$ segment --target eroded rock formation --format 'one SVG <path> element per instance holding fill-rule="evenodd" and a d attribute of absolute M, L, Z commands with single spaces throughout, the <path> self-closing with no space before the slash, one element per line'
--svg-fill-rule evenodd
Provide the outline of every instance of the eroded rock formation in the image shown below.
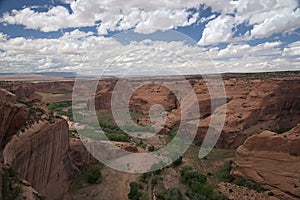
<path fill-rule="evenodd" d="M 244 142 L 246 138 L 258 132 L 265 130 L 273 130 L 289 128 L 295 126 L 300 119 L 300 81 L 299 77 L 265 78 L 245 77 L 241 78 L 225 77 L 224 82 L 226 95 L 225 99 L 217 100 L 216 111 L 222 106 L 226 106 L 226 118 L 222 134 L 218 142 L 218 146 L 224 148 L 236 148 Z M 138 112 L 147 115 L 152 105 L 159 104 L 163 106 L 167 112 L 166 129 L 170 130 L 179 125 L 181 114 L 187 121 L 196 119 L 190 112 L 181 113 L 181 106 L 185 106 L 188 110 L 192 111 L 197 106 L 199 106 L 201 119 L 198 130 L 197 139 L 202 140 L 204 137 L 209 126 L 212 112 L 210 95 L 206 85 L 202 79 L 188 78 L 189 81 L 198 99 L 198 105 L 188 102 L 184 105 L 179 105 L 175 90 L 175 94 L 165 87 L 154 84 L 146 84 L 136 90 L 133 94 L 130 100 L 129 109 L 133 112 Z M 106 88 L 108 80 L 99 82 L 100 87 L 98 87 L 99 91 L 95 97 L 95 105 L 88 105 L 88 107 L 98 110 L 111 110 L 111 97 L 116 81 L 112 81 L 110 86 Z M 175 84 L 177 90 L 185 89 L 180 81 L 171 79 L 165 80 L 161 80 L 162 85 Z M 121 97 L 120 93 L 120 101 L 122 101 Z"/>
<path fill-rule="evenodd" d="M 45 113 L 42 117 L 33 112 L 39 112 L 43 110 L 40 106 L 40 102 L 35 104 L 29 109 L 25 104 L 17 103 L 15 95 L 3 89 L 0 89 L 0 129 L 2 145 L 1 152 L 1 158 L 3 155 L 4 165 L 8 164 L 19 173 L 20 178 L 29 182 L 41 195 L 51 199 L 59 199 L 67 190 L 78 171 L 69 156 L 70 151 L 69 144 L 69 130 L 67 122 L 63 119 L 51 119 L 49 122 L 49 114 Z M 32 116 L 40 119 L 31 120 Z M 45 109 L 43 112 L 47 112 Z"/>
<path fill-rule="evenodd" d="M 276 195 L 280 196 L 285 199 L 300 199 L 300 125 L 298 125 L 287 133 L 279 134 L 269 131 L 263 131 L 262 133 L 251 136 L 237 150 L 233 167 L 232 175 L 236 176 L 240 176 L 258 183 L 270 189 Z"/>
<path fill-rule="evenodd" d="M 25 130 L 25 132 L 12 139 L 6 146 L 4 150 L 4 159 L 5 163 L 11 165 L 20 175 L 20 177 L 26 180 L 43 196 L 53 199 L 57 199 L 68 190 L 70 184 L 77 173 L 77 169 L 73 166 L 68 154 L 69 149 L 68 126 L 65 120 L 61 119 L 56 119 L 54 123 L 46 122 L 41 122 L 33 124 L 30 128 Z"/>

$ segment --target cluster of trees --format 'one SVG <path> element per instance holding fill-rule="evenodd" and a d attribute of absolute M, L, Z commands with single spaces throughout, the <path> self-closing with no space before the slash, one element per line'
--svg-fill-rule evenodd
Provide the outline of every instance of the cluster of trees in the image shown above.
<path fill-rule="evenodd" d="M 214 191 L 214 187 L 211 185 L 207 183 L 207 177 L 196 170 L 189 166 L 184 166 L 181 170 L 180 172 L 181 176 L 181 181 L 189 186 L 189 190 L 185 194 L 192 200 L 225 200 L 228 198 Z"/>
<path fill-rule="evenodd" d="M 60 115 L 64 115 L 68 117 L 71 120 L 73 120 L 72 103 L 71 101 L 66 101 L 68 102 L 56 102 L 48 104 L 47 103 L 48 109 L 49 109 L 51 113 L 56 113 Z"/>
<path fill-rule="evenodd" d="M 150 200 L 150 199 L 147 193 L 142 191 L 141 188 L 142 190 L 142 185 L 136 182 L 131 182 L 130 185 L 130 192 L 128 194 L 128 199 L 131 200 Z"/>

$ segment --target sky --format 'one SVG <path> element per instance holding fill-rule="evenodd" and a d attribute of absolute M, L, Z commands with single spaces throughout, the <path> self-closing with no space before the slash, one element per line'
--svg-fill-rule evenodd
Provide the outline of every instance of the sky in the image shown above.
<path fill-rule="evenodd" d="M 300 70 L 300 0 L 294 0 L 201 0 L 110 0 L 32 0 L 22 1 L 0 0 L 0 73 L 7 72 L 17 72 L 21 73 L 54 71 L 59 72 L 77 72 L 89 74 L 102 73 L 111 75 L 131 73 L 159 75 L 176 72 L 182 74 L 207 73 L 277 71 Z"/>

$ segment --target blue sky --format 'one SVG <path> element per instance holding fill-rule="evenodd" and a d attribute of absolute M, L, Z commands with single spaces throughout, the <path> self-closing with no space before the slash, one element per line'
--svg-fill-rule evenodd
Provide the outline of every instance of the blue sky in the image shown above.
<path fill-rule="evenodd" d="M 54 0 L 50 1 L 42 0 L 14 1 L 2 0 L 0 4 L 0 51 L 1 55 L 0 64 L 1 72 L 74 71 L 81 69 L 92 71 L 96 64 L 86 60 L 90 57 L 95 58 L 91 52 L 91 48 L 97 52 L 97 67 L 108 60 L 113 60 L 122 54 L 122 60 L 127 60 L 128 56 L 124 51 L 134 51 L 139 48 L 162 48 L 175 54 L 179 54 L 209 73 L 210 67 L 204 64 L 204 57 L 211 57 L 207 62 L 213 62 L 219 72 L 243 72 L 260 71 L 299 70 L 300 39 L 300 12 L 298 0 L 267 0 L 263 2 L 255 2 L 248 0 L 233 1 L 201 0 L 194 1 L 174 0 L 159 1 L 139 0 L 124 1 L 118 0 L 112 1 L 82 0 Z M 178 69 L 193 74 L 193 70 L 181 63 L 162 63 L 165 59 L 156 60 L 156 55 L 148 55 L 152 63 L 157 63 Z M 120 72 L 137 64 L 126 61 L 126 65 L 116 67 L 113 71 Z M 151 66 L 152 71 L 159 70 Z M 104 64 L 99 67 L 104 69 Z"/>

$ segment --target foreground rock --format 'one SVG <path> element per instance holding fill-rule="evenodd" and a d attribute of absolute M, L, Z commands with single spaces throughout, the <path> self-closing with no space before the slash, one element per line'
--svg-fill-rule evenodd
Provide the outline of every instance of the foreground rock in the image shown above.
<path fill-rule="evenodd" d="M 78 173 L 78 168 L 73 164 L 77 164 L 71 158 L 72 151 L 70 150 L 69 139 L 69 128 L 67 122 L 63 119 L 57 119 L 49 114 L 41 102 L 32 103 L 29 107 L 25 104 L 21 104 L 16 101 L 17 96 L 3 89 L 0 89 L 0 132 L 2 145 L 1 152 L 1 171 L 4 164 L 12 167 L 12 169 L 18 172 L 20 179 L 25 179 L 28 183 L 28 187 L 31 186 L 41 195 L 53 200 L 60 199 L 63 194 L 66 193 L 73 180 Z M 25 193 L 29 191 L 24 189 L 20 197 L 25 197 L 30 200 L 32 198 Z"/>
<path fill-rule="evenodd" d="M 25 106 L 26 105 L 16 103 L 15 95 L 5 90 L 0 88 L 0 140 L 1 144 L 0 159 L 1 164 L 0 167 L 0 172 L 1 176 L 0 180 L 1 186 L 2 186 L 2 176 L 4 164 L 3 157 L 3 149 L 8 142 L 9 142 L 11 138 L 25 123 L 27 119 L 28 115 L 28 111 Z M 0 194 L 2 194 L 2 187 L 0 189 Z"/>
<path fill-rule="evenodd" d="M 268 131 L 266 131 L 248 138 L 243 145 L 238 148 L 236 154 L 232 174 L 235 176 L 240 176 L 258 183 L 271 190 L 276 195 L 285 199 L 300 199 L 300 125 L 297 125 L 296 127 L 286 133 L 280 134 Z"/>
<path fill-rule="evenodd" d="M 4 160 L 6 164 L 8 164 L 20 174 L 20 177 L 26 180 L 43 196 L 53 199 L 58 199 L 68 190 L 69 186 L 77 173 L 77 169 L 73 166 L 68 154 L 69 149 L 68 130 L 68 126 L 65 120 L 59 119 L 61 120 L 55 120 L 54 123 L 46 122 L 40 122 L 33 125 L 23 133 L 13 138 L 6 146 L 4 150 Z"/>
<path fill-rule="evenodd" d="M 7 143 L 10 139 L 25 123 L 27 119 L 29 113 L 25 106 L 25 105 L 17 103 L 15 97 L 15 95 L 5 90 L 0 88 L 0 133 L 2 145 L 2 149 Z"/>

